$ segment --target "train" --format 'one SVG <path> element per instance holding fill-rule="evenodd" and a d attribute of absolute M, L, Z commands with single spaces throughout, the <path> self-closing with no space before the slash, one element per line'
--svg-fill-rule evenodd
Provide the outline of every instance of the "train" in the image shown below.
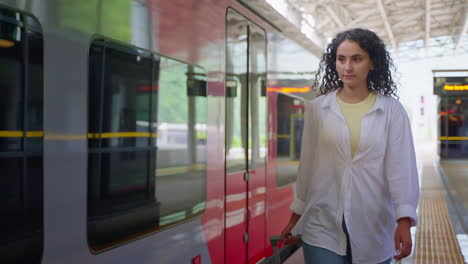
<path fill-rule="evenodd" d="M 258 13 L 247 1 L 223 0 L 43 0 L 0 0 L 0 153 L 2 176 L 0 263 L 202 263 L 249 264 L 271 262 L 273 251 L 269 241 L 270 236 L 279 234 L 288 221 L 299 159 L 305 98 L 302 93 L 311 94 L 315 56 L 309 49 L 288 36 L 272 21 Z M 294 247 L 282 247 L 282 256 L 294 251 Z M 292 56 L 311 63 L 298 63 Z"/>

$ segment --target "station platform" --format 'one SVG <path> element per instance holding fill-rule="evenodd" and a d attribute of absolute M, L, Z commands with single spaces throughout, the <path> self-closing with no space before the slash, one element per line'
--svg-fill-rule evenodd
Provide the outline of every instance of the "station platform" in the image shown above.
<path fill-rule="evenodd" d="M 417 144 L 417 154 L 421 191 L 420 201 L 418 210 L 419 224 L 411 229 L 413 240 L 413 251 L 410 256 L 397 263 L 406 264 L 431 264 L 435 263 L 468 264 L 468 238 L 466 234 L 468 223 L 468 160 L 439 160 L 435 152 L 435 147 L 430 143 Z M 304 264 L 302 248 L 300 248 L 283 263 L 290 264 Z"/>

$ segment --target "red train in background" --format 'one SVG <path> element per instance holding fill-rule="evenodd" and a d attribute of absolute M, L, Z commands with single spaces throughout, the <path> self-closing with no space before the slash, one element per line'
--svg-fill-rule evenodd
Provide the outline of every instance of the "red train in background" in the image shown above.
<path fill-rule="evenodd" d="M 308 61 L 317 60 L 309 51 L 284 35 L 274 22 L 258 15 L 246 1 L 216 0 L 118 0 L 70 1 L 66 0 L 22 1 L 0 0 L 0 88 L 3 95 L 0 101 L 0 162 L 3 175 L 0 252 L 1 263 L 270 263 L 272 252 L 268 237 L 280 233 L 289 218 L 289 205 L 293 198 L 302 131 L 304 98 L 297 95 L 307 91 L 310 99 L 312 78 Z M 283 254 L 294 249 L 284 247 Z M 291 58 L 301 58 L 305 63 Z"/>

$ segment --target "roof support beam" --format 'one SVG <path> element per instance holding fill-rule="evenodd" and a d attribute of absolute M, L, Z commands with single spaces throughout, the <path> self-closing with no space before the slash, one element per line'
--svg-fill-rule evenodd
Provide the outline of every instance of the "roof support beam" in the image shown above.
<path fill-rule="evenodd" d="M 360 16 L 353 20 L 348 24 L 349 27 L 353 27 L 357 24 L 366 19 L 373 14 L 375 10 L 370 8 L 368 9 L 363 11 L 363 12 Z"/>
<path fill-rule="evenodd" d="M 347 24 L 346 28 L 348 29 L 356 27 L 370 28 L 368 27 L 373 26 L 375 25 L 370 24 L 359 25 L 361 22 L 368 18 L 375 13 L 375 10 L 373 9 L 367 9 L 366 11 L 362 11 L 364 12 L 358 17 Z M 344 29 L 345 28 L 337 28 L 334 30 L 330 32 L 332 32 L 331 35 L 335 35 Z"/>
<path fill-rule="evenodd" d="M 307 32 L 304 32 L 304 28 L 305 27 L 301 26 L 301 32 L 305 34 L 308 38 L 314 42 L 320 47 L 324 47 L 326 44 L 322 37 L 320 36 L 319 35 L 311 24 L 309 20 L 306 15 L 302 14 L 302 20 L 309 28 L 310 30 L 308 35 Z"/>
<path fill-rule="evenodd" d="M 407 15 L 402 16 L 398 16 L 398 22 L 396 22 L 392 24 L 392 28 L 395 29 L 403 27 L 404 28 L 408 28 L 408 26 L 407 24 L 412 22 L 414 23 L 418 23 L 419 25 L 419 22 L 422 16 L 423 16 L 427 13 L 423 10 L 419 10 L 421 11 L 412 11 L 412 13 Z"/>
<path fill-rule="evenodd" d="M 386 12 L 384 8 L 382 0 L 376 0 L 377 4 L 385 26 L 387 34 L 388 35 L 392 46 L 396 49 L 397 47 L 396 42 L 394 37 L 393 32 L 390 25 Z"/>
<path fill-rule="evenodd" d="M 428 46 L 431 30 L 431 0 L 426 0 L 426 5 L 425 10 L 426 8 L 425 31 L 425 48 L 426 58 L 428 55 Z"/>
<path fill-rule="evenodd" d="M 458 38 L 457 43 L 454 50 L 454 54 L 456 55 L 461 44 L 463 38 L 468 29 L 468 11 L 465 11 L 465 19 L 464 24 Z"/>
<path fill-rule="evenodd" d="M 340 28 L 340 30 L 344 29 L 344 24 L 341 20 L 329 5 L 323 4 L 322 6 L 324 7 L 330 16 L 334 21 Z"/>
<path fill-rule="evenodd" d="M 319 22 L 321 23 L 317 24 L 316 28 L 320 30 L 321 29 L 326 25 L 331 22 L 329 16 L 326 17 L 326 18 Z"/>

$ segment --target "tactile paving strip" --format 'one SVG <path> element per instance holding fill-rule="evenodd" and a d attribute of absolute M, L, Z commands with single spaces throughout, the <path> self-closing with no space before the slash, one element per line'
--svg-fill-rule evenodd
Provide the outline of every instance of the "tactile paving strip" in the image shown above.
<path fill-rule="evenodd" d="M 445 192 L 442 188 L 438 180 L 437 175 L 432 166 L 424 166 L 423 170 L 424 174 L 421 180 L 421 194 L 419 208 L 419 222 L 416 233 L 416 239 L 414 257 L 414 264 L 445 264 L 463 264 L 465 263 L 461 254 L 460 250 L 450 218 L 446 204 L 445 196 Z"/>

